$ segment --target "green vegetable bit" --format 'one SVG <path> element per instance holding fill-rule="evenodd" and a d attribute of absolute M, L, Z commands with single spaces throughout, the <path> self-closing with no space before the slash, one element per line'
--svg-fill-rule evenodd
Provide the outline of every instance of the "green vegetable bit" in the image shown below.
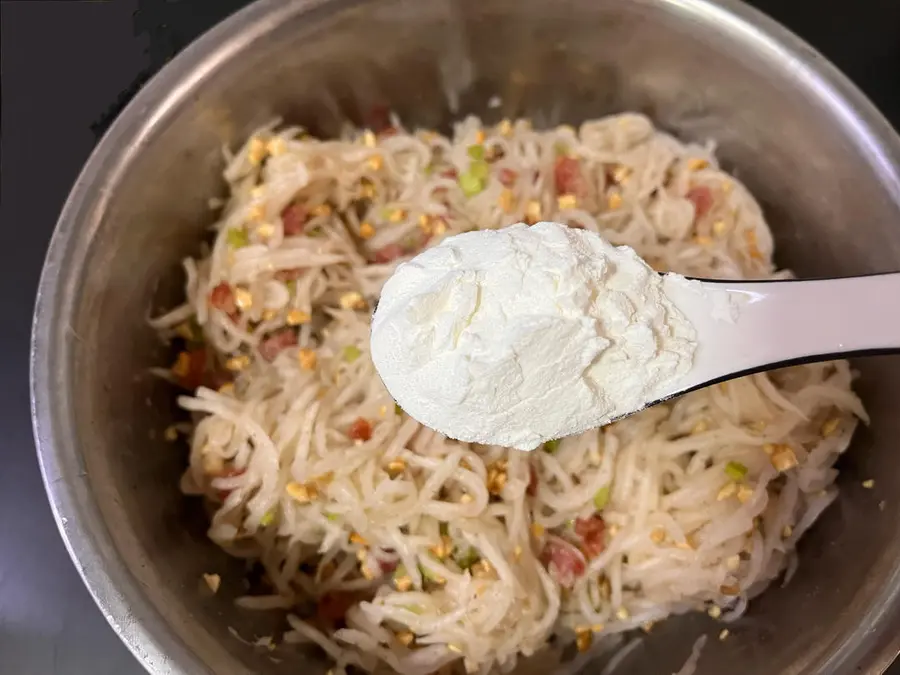
<path fill-rule="evenodd" d="M 472 197 L 483 191 L 485 186 L 483 180 L 475 175 L 471 172 L 465 172 L 458 177 L 458 182 L 465 196 Z"/>
<path fill-rule="evenodd" d="M 297 287 L 297 281 L 293 279 L 285 282 L 286 287 L 290 295 L 296 295 Z"/>
<path fill-rule="evenodd" d="M 424 579 L 437 583 L 441 583 L 441 579 L 437 573 L 433 572 L 422 565 L 420 563 L 417 568 Z"/>
<path fill-rule="evenodd" d="M 232 228 L 227 231 L 227 242 L 230 247 L 236 249 L 249 245 L 249 235 L 243 227 Z"/>
<path fill-rule="evenodd" d="M 481 144 L 468 146 L 467 153 L 472 160 L 479 161 L 483 160 L 485 156 L 485 147 Z"/>
<path fill-rule="evenodd" d="M 353 345 L 347 345 L 343 350 L 343 360 L 348 363 L 353 363 L 361 356 L 362 352 L 357 346 Z"/>
<path fill-rule="evenodd" d="M 394 410 L 395 414 L 398 415 L 402 415 L 404 411 L 403 410 L 401 406 L 399 404 L 395 403 Z"/>
<path fill-rule="evenodd" d="M 326 519 L 333 522 L 338 520 L 339 519 L 339 515 L 338 514 L 326 512 L 325 515 Z"/>
<path fill-rule="evenodd" d="M 274 510 L 269 510 L 261 519 L 259 524 L 263 527 L 267 527 L 273 523 L 275 518 L 275 514 Z"/>
<path fill-rule="evenodd" d="M 560 439 L 554 439 L 544 443 L 543 448 L 544 451 L 550 454 L 554 454 L 557 450 L 560 443 Z"/>
<path fill-rule="evenodd" d="M 490 172 L 490 167 L 485 161 L 475 161 L 470 164 L 469 171 L 472 175 L 479 179 L 484 184 L 489 176 Z"/>
<path fill-rule="evenodd" d="M 554 151 L 557 156 L 567 156 L 569 152 L 569 147 L 566 143 L 559 141 L 554 144 Z"/>
<path fill-rule="evenodd" d="M 457 552 L 454 555 L 454 560 L 460 568 L 464 570 L 469 569 L 480 560 L 480 556 L 478 550 L 470 547 L 465 553 Z"/>
<path fill-rule="evenodd" d="M 599 489 L 594 496 L 594 504 L 597 511 L 603 510 L 608 505 L 610 497 L 610 485 L 606 485 Z"/>
<path fill-rule="evenodd" d="M 742 480 L 748 472 L 748 468 L 744 465 L 738 462 L 733 461 L 729 461 L 725 468 L 726 475 L 733 480 L 738 481 Z"/>

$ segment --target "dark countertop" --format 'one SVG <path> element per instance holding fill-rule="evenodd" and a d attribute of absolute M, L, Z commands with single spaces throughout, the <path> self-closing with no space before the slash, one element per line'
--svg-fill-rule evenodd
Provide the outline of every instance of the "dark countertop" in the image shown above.
<path fill-rule="evenodd" d="M 0 251 L 4 251 L 0 274 L 0 305 L 4 310 L 0 356 L 0 458 L 0 673 L 7 675 L 139 675 L 144 672 L 111 630 L 83 587 L 56 531 L 41 483 L 31 433 L 27 387 L 30 322 L 34 296 L 44 252 L 63 201 L 83 162 L 111 119 L 140 85 L 189 41 L 243 4 L 244 0 L 116 0 L 112 2 L 44 2 L 20 0 L 0 2 L 0 77 L 2 81 L 2 130 L 0 134 Z M 774 16 L 817 47 L 855 81 L 900 129 L 900 0 L 756 0 L 751 3 Z M 890 670 L 900 675 L 900 663 Z"/>

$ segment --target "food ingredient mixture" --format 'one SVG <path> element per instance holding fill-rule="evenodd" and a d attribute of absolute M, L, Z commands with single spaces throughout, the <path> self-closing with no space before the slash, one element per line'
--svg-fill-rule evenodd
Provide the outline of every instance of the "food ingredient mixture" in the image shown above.
<path fill-rule="evenodd" d="M 220 204 L 214 239 L 197 257 L 184 260 L 186 302 L 152 323 L 180 351 L 167 376 L 187 390 L 178 403 L 194 415 L 188 432 L 191 460 L 180 485 L 186 493 L 202 496 L 211 513 L 209 537 L 229 553 L 256 564 L 243 608 L 287 610 L 287 631 L 273 637 L 274 656 L 298 642 L 314 642 L 342 672 L 349 667 L 423 674 L 446 668 L 488 673 L 575 643 L 582 652 L 614 646 L 622 635 L 674 614 L 700 610 L 729 623 L 780 573 L 794 574 L 796 542 L 837 495 L 833 462 L 846 449 L 863 410 L 853 391 L 847 362 L 813 364 L 753 376 L 696 391 L 604 427 L 546 443 L 534 453 L 450 440 L 419 424 L 396 405 L 374 369 L 369 350 L 370 317 L 382 287 L 399 263 L 452 234 L 550 220 L 598 233 L 613 245 L 629 245 L 654 268 L 697 277 L 758 278 L 778 276 L 771 263 L 772 239 L 757 203 L 742 185 L 719 169 L 708 147 L 686 144 L 658 131 L 644 116 L 628 114 L 537 131 L 525 120 L 487 125 L 473 117 L 457 123 L 450 138 L 428 131 L 407 131 L 394 120 L 330 140 L 318 140 L 295 128 L 263 128 L 227 159 L 228 200 Z"/>
<path fill-rule="evenodd" d="M 388 390 L 409 415 L 453 439 L 531 450 L 548 441 L 597 427 L 658 400 L 690 369 L 697 338 L 695 329 L 664 292 L 663 278 L 637 256 L 632 248 L 611 246 L 594 232 L 543 221 L 532 226 L 523 223 L 499 230 L 482 230 L 451 237 L 399 267 L 385 286 L 372 322 L 372 359 Z M 668 275 L 667 283 L 693 283 L 677 275 Z"/>

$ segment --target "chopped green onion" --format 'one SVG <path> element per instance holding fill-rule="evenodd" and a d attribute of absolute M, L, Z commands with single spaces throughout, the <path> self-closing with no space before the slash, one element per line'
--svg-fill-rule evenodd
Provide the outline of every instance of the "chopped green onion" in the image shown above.
<path fill-rule="evenodd" d="M 479 161 L 484 159 L 485 153 L 485 147 L 481 144 L 476 144 L 468 147 L 467 152 L 468 156 L 473 160 Z"/>
<path fill-rule="evenodd" d="M 361 355 L 361 350 L 357 346 L 353 345 L 347 345 L 343 350 L 343 360 L 348 363 L 352 363 L 356 361 Z"/>
<path fill-rule="evenodd" d="M 304 233 L 307 237 L 312 238 L 319 238 L 324 236 L 324 231 L 321 227 L 317 226 L 308 230 L 305 230 Z"/>
<path fill-rule="evenodd" d="M 490 173 L 490 167 L 485 161 L 473 161 L 470 165 L 468 172 L 483 182 L 486 181 Z"/>
<path fill-rule="evenodd" d="M 420 564 L 419 563 L 418 568 L 420 573 L 425 579 L 436 583 L 440 581 L 440 578 L 437 573 L 433 572 L 427 568 Z"/>
<path fill-rule="evenodd" d="M 227 231 L 227 242 L 230 247 L 236 249 L 249 245 L 249 237 L 246 231 L 242 228 L 232 228 Z"/>
<path fill-rule="evenodd" d="M 439 532 L 441 536 L 449 536 L 449 524 L 446 522 L 439 522 Z"/>
<path fill-rule="evenodd" d="M 401 415 L 403 414 L 403 410 L 401 406 L 395 402 L 394 411 L 396 415 Z"/>
<path fill-rule="evenodd" d="M 544 443 L 543 448 L 544 451 L 550 454 L 554 454 L 558 448 L 560 443 L 560 439 L 554 439 Z"/>
<path fill-rule="evenodd" d="M 565 142 L 557 141 L 554 145 L 554 151 L 557 156 L 564 156 L 568 155 L 569 149 L 568 145 Z"/>
<path fill-rule="evenodd" d="M 465 570 L 470 568 L 479 561 L 480 557 L 478 550 L 471 547 L 464 553 L 459 552 L 454 556 L 454 560 L 461 569 Z"/>
<path fill-rule="evenodd" d="M 408 575 L 406 567 L 401 563 L 394 569 L 393 577 L 395 580 L 403 577 Z"/>
<path fill-rule="evenodd" d="M 472 197 L 480 193 L 484 188 L 483 180 L 479 178 L 470 172 L 465 172 L 458 177 L 458 182 L 465 196 Z"/>
<path fill-rule="evenodd" d="M 748 468 L 744 465 L 738 462 L 733 461 L 729 461 L 725 468 L 725 472 L 728 476 L 730 478 L 736 481 L 742 480 L 748 472 Z"/>
<path fill-rule="evenodd" d="M 339 515 L 334 513 L 325 512 L 325 516 L 328 520 L 333 522 L 338 520 L 339 519 Z"/>
<path fill-rule="evenodd" d="M 269 510 L 261 519 L 259 524 L 263 527 L 267 527 L 273 523 L 275 518 L 274 510 Z"/>
<path fill-rule="evenodd" d="M 610 496 L 610 485 L 605 485 L 596 492 L 593 499 L 595 507 L 597 511 L 603 510 L 609 502 Z"/>
<path fill-rule="evenodd" d="M 297 288 L 297 281 L 293 279 L 292 280 L 288 280 L 285 284 L 290 295 L 295 295 Z"/>
<path fill-rule="evenodd" d="M 424 169 L 424 173 L 426 176 L 430 176 L 434 173 L 435 169 L 435 166 L 431 163 L 429 163 Z"/>

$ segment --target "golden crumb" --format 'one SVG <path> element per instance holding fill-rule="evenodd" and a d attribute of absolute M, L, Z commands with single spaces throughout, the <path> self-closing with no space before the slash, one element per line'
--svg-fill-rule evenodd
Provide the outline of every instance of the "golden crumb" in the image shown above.
<path fill-rule="evenodd" d="M 557 199 L 558 208 L 562 210 L 575 208 L 578 204 L 577 196 L 571 194 L 562 194 Z"/>
<path fill-rule="evenodd" d="M 740 555 L 732 555 L 725 559 L 725 563 L 726 569 L 730 571 L 734 571 L 738 569 L 740 565 Z"/>
<path fill-rule="evenodd" d="M 266 214 L 264 206 L 260 204 L 255 204 L 248 209 L 247 217 L 249 221 L 255 222 L 263 220 Z"/>
<path fill-rule="evenodd" d="M 394 579 L 394 585 L 397 590 L 401 592 L 405 592 L 409 590 L 412 586 L 412 581 L 410 577 L 404 575 Z"/>
<path fill-rule="evenodd" d="M 203 470 L 207 475 L 216 476 L 220 474 L 224 471 L 224 460 L 220 455 L 213 453 L 205 453 L 202 457 L 202 464 Z"/>
<path fill-rule="evenodd" d="M 217 389 L 220 394 L 229 395 L 233 394 L 234 390 L 234 382 L 226 382 Z"/>
<path fill-rule="evenodd" d="M 752 488 L 746 485 L 742 484 L 737 489 L 737 496 L 738 500 L 742 503 L 746 503 L 752 498 L 754 491 Z"/>
<path fill-rule="evenodd" d="M 799 462 L 792 448 L 786 445 L 780 445 L 771 458 L 771 463 L 779 472 L 783 472 L 797 466 Z"/>
<path fill-rule="evenodd" d="M 512 122 L 508 119 L 502 119 L 497 126 L 497 131 L 501 136 L 507 137 L 511 134 L 512 130 Z"/>
<path fill-rule="evenodd" d="M 190 372 L 191 366 L 191 358 L 187 351 L 181 351 L 177 356 L 175 362 L 170 369 L 172 373 L 178 377 L 187 377 Z"/>
<path fill-rule="evenodd" d="M 664 542 L 666 538 L 666 531 L 662 528 L 656 528 L 650 532 L 650 540 L 657 544 L 660 544 Z"/>
<path fill-rule="evenodd" d="M 225 364 L 227 369 L 234 371 L 240 371 L 246 368 L 250 363 L 250 357 L 244 353 L 227 359 Z"/>
<path fill-rule="evenodd" d="M 479 129 L 476 133 L 475 140 L 476 144 L 483 144 L 486 139 L 486 135 L 484 131 Z"/>
<path fill-rule="evenodd" d="M 457 645 L 450 643 L 448 644 L 447 645 L 447 649 L 455 653 L 462 653 L 462 649 Z"/>
<path fill-rule="evenodd" d="M 592 634 L 588 629 L 588 631 L 576 633 L 576 644 L 578 651 L 583 652 L 587 651 L 590 647 L 592 643 L 593 638 Z"/>
<path fill-rule="evenodd" d="M 701 158 L 692 158 L 687 161 L 687 165 L 688 169 L 692 171 L 696 171 L 704 169 L 708 167 L 710 163 L 706 160 Z"/>
<path fill-rule="evenodd" d="M 178 430 L 174 425 L 170 425 L 165 429 L 164 434 L 164 438 L 166 441 L 173 442 L 177 440 L 178 436 Z"/>
<path fill-rule="evenodd" d="M 713 244 L 712 238 L 706 235 L 699 235 L 694 238 L 694 242 L 699 245 L 704 246 L 709 246 Z"/>
<path fill-rule="evenodd" d="M 471 494 L 467 493 L 463 493 L 460 498 L 460 503 L 467 504 L 472 502 L 474 498 Z"/>
<path fill-rule="evenodd" d="M 387 467 L 387 471 L 391 478 L 394 478 L 400 475 L 405 471 L 406 467 L 406 462 L 401 459 L 396 459 L 388 463 Z"/>
<path fill-rule="evenodd" d="M 736 596 L 740 595 L 740 587 L 735 584 L 733 585 L 721 585 L 719 590 L 723 595 L 730 596 Z"/>
<path fill-rule="evenodd" d="M 728 629 L 724 629 L 720 632 L 718 637 L 720 641 L 724 641 L 729 635 L 730 633 Z"/>
<path fill-rule="evenodd" d="M 655 621 L 647 621 L 641 624 L 642 630 L 646 633 L 650 633 L 655 625 Z"/>
<path fill-rule="evenodd" d="M 202 576 L 204 581 L 211 591 L 215 594 L 219 589 L 221 583 L 221 579 L 220 575 L 216 574 L 210 574 L 204 573 Z"/>
<path fill-rule="evenodd" d="M 248 145 L 247 156 L 251 165 L 255 166 L 259 166 L 267 154 L 267 149 L 266 144 L 261 139 L 254 137 L 250 139 Z"/>
<path fill-rule="evenodd" d="M 523 549 L 521 545 L 516 545 L 513 552 L 513 558 L 516 562 L 520 559 L 523 552 Z"/>
<path fill-rule="evenodd" d="M 622 606 L 617 609 L 615 614 L 618 619 L 622 621 L 629 620 L 630 614 L 627 608 Z"/>
<path fill-rule="evenodd" d="M 277 310 L 271 309 L 265 309 L 262 313 L 261 317 L 263 321 L 270 321 L 275 318 L 278 314 Z"/>
<path fill-rule="evenodd" d="M 414 641 L 415 637 L 414 633 L 410 631 L 401 631 L 396 634 L 396 637 L 399 642 L 405 646 L 409 646 Z"/>
<path fill-rule="evenodd" d="M 266 151 L 273 156 L 278 156 L 284 154 L 287 149 L 286 143 L 284 139 L 279 137 L 271 138 L 266 145 Z"/>
<path fill-rule="evenodd" d="M 370 130 L 366 130 L 363 135 L 363 144 L 368 147 L 375 147 L 377 143 L 376 135 Z"/>
<path fill-rule="evenodd" d="M 623 199 L 621 195 L 618 191 L 611 191 L 607 197 L 607 205 L 610 210 L 615 210 L 620 208 L 623 203 Z"/>
<path fill-rule="evenodd" d="M 840 418 L 835 417 L 829 419 L 822 425 L 821 430 L 821 434 L 826 437 L 831 435 L 835 433 L 838 428 L 840 424 Z"/>
<path fill-rule="evenodd" d="M 275 232 L 275 228 L 273 224 L 268 222 L 263 222 L 256 226 L 256 231 L 257 235 L 263 238 L 267 239 L 273 236 Z"/>
<path fill-rule="evenodd" d="M 305 324 L 311 322 L 311 315 L 304 311 L 298 309 L 294 309 L 289 311 L 286 317 L 286 321 L 288 325 L 295 326 Z"/>
<path fill-rule="evenodd" d="M 871 489 L 874 488 L 875 482 L 873 479 L 869 479 L 862 482 L 862 486 L 867 489 Z"/>
<path fill-rule="evenodd" d="M 632 173 L 632 169 L 629 167 L 621 164 L 617 164 L 611 173 L 611 177 L 614 182 L 618 184 L 624 184 Z"/>
<path fill-rule="evenodd" d="M 701 420 L 694 425 L 690 433 L 693 435 L 702 433 L 708 430 L 709 428 L 708 422 L 705 420 Z"/>
<path fill-rule="evenodd" d="M 352 532 L 349 537 L 349 541 L 352 543 L 357 544 L 364 546 L 368 546 L 369 545 L 366 539 L 361 535 L 357 532 Z"/>
<path fill-rule="evenodd" d="M 317 354 L 313 349 L 305 348 L 301 348 L 298 352 L 297 357 L 302 369 L 307 370 L 312 370 L 316 368 L 317 364 Z"/>
<path fill-rule="evenodd" d="M 737 491 L 737 484 L 732 481 L 728 481 L 719 491 L 717 495 L 717 501 L 723 501 L 732 497 L 736 495 Z"/>
<path fill-rule="evenodd" d="M 720 237 L 726 233 L 727 229 L 727 224 L 723 220 L 718 220 L 713 223 L 712 229 L 715 235 Z"/>
<path fill-rule="evenodd" d="M 360 223 L 359 233 L 361 238 L 366 239 L 371 239 L 375 234 L 375 229 L 371 223 L 367 222 Z"/>
<path fill-rule="evenodd" d="M 530 200 L 526 206 L 526 219 L 533 224 L 541 220 L 542 214 L 542 210 L 540 202 L 536 200 Z"/>
<path fill-rule="evenodd" d="M 377 171 L 384 167 L 384 161 L 382 155 L 373 155 L 368 159 L 367 163 L 370 169 Z"/>
<path fill-rule="evenodd" d="M 354 292 L 349 292 L 342 295 L 339 301 L 342 308 L 347 309 L 352 309 L 356 310 L 365 309 L 366 305 L 364 298 L 359 292 L 353 291 Z"/>
<path fill-rule="evenodd" d="M 514 194 L 512 190 L 508 188 L 504 188 L 501 192 L 498 198 L 498 204 L 505 213 L 509 213 L 513 211 L 514 207 Z"/>
<path fill-rule="evenodd" d="M 722 611 L 720 607 L 715 604 L 708 609 L 707 613 L 711 618 L 716 619 L 720 618 L 722 614 Z"/>
<path fill-rule="evenodd" d="M 289 496 L 298 502 L 303 504 L 308 503 L 314 499 L 317 495 L 316 487 L 295 482 L 291 482 L 286 485 L 285 490 Z"/>
<path fill-rule="evenodd" d="M 394 209 L 390 211 L 388 216 L 388 220 L 392 223 L 396 224 L 404 221 L 407 216 L 407 212 L 403 209 Z"/>
<path fill-rule="evenodd" d="M 533 523 L 531 526 L 531 530 L 533 535 L 538 538 L 542 537 L 545 532 L 545 527 L 538 523 Z"/>
<path fill-rule="evenodd" d="M 312 216 L 316 217 L 319 216 L 328 216 L 332 214 L 333 210 L 330 204 L 326 203 L 322 203 L 312 208 L 310 212 Z"/>
<path fill-rule="evenodd" d="M 237 287 L 234 292 L 235 303 L 240 310 L 246 311 L 253 307 L 253 297 L 249 290 L 241 287 Z"/>

